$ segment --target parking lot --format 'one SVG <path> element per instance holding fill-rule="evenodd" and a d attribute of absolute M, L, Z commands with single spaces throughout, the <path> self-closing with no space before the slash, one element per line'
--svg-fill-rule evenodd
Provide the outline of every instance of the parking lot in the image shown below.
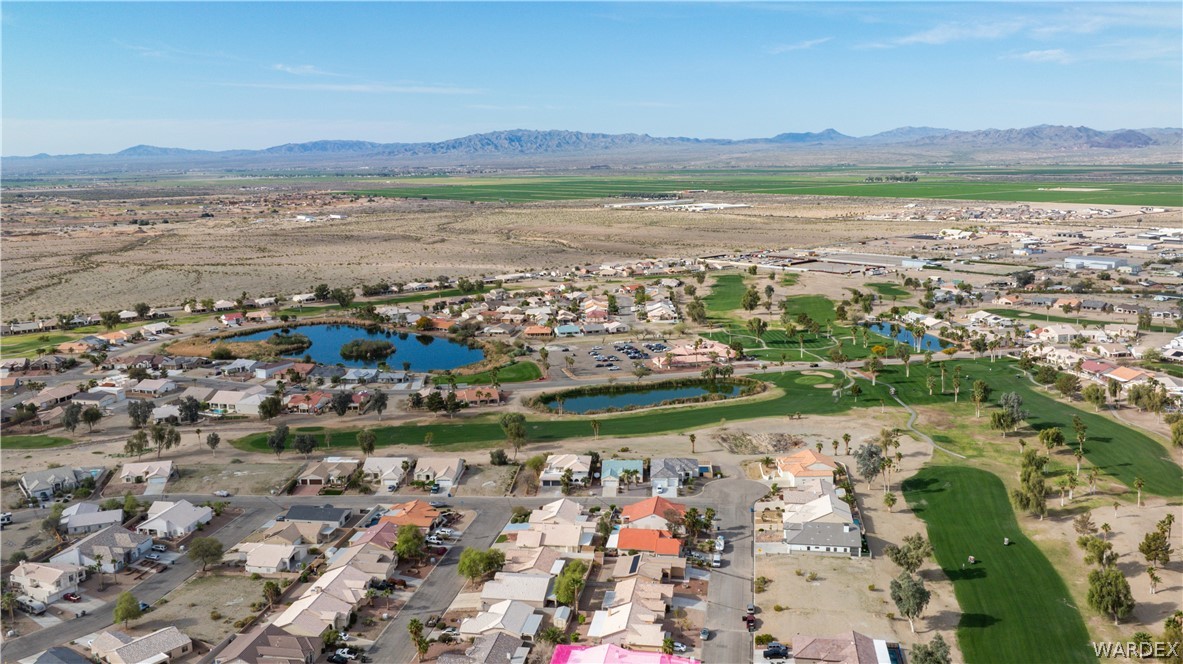
<path fill-rule="evenodd" d="M 566 368 L 575 376 L 595 376 L 628 374 L 632 372 L 635 362 L 649 363 L 654 357 L 659 357 L 671 348 L 663 342 L 646 342 L 623 340 L 596 339 L 594 344 L 589 346 L 586 343 L 566 346 L 571 349 L 565 353 L 551 353 L 550 364 Z M 567 356 L 572 357 L 571 361 L 566 360 Z M 557 355 L 562 355 L 564 359 L 559 359 Z"/>

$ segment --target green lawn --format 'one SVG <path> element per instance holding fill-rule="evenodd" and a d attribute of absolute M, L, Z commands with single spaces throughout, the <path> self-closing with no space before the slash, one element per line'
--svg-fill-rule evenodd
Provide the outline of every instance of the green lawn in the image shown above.
<path fill-rule="evenodd" d="M 509 383 L 533 381 L 542 377 L 541 369 L 533 362 L 528 360 L 515 362 L 503 366 L 498 369 L 498 383 Z M 464 375 L 457 375 L 457 382 L 473 385 L 482 385 L 491 383 L 492 375 L 492 369 L 476 373 Z M 448 384 L 447 376 L 441 375 L 435 375 L 432 380 L 436 384 Z"/>
<path fill-rule="evenodd" d="M 5 449 L 41 449 L 59 447 L 72 444 L 74 441 L 68 438 L 40 435 L 6 435 L 0 438 L 0 448 Z"/>
<path fill-rule="evenodd" d="M 1145 483 L 1144 492 L 1171 497 L 1183 496 L 1183 469 L 1173 462 L 1165 443 L 1093 411 L 1092 407 L 1080 401 L 1080 408 L 1057 400 L 1035 389 L 1013 362 L 983 360 L 950 361 L 947 365 L 946 394 L 929 397 L 925 384 L 926 370 L 923 364 L 914 364 L 910 379 L 905 379 L 902 367 L 888 365 L 879 376 L 879 381 L 896 386 L 902 399 L 908 403 L 918 405 L 947 403 L 952 398 L 952 378 L 954 367 L 960 366 L 963 372 L 961 402 L 968 402 L 971 398 L 973 381 L 981 379 L 992 387 L 991 401 L 996 403 L 1001 393 L 1015 391 L 1023 398 L 1025 409 L 1030 413 L 1026 423 L 1032 428 L 1019 435 L 1035 443 L 1038 429 L 1054 426 L 1061 428 L 1067 439 L 1073 440 L 1072 416 L 1079 416 L 1087 427 L 1088 439 L 1084 446 L 1085 458 L 1107 475 L 1132 488 L 1135 477 L 1141 477 Z M 982 412 L 982 426 L 988 426 L 989 412 Z M 1056 453 L 1058 458 L 1071 453 L 1062 449 Z M 939 376 L 935 362 L 932 371 Z M 1017 441 L 1020 436 L 1012 434 L 1012 438 Z"/>
<path fill-rule="evenodd" d="M 917 183 L 867 183 L 864 178 L 876 168 L 829 168 L 722 171 L 715 170 L 659 172 L 638 176 L 607 175 L 451 177 L 403 177 L 393 186 L 375 189 L 368 183 L 345 184 L 345 189 L 358 195 L 496 202 L 519 202 L 588 199 L 652 193 L 673 193 L 689 189 L 770 194 L 1012 201 L 1124 204 L 1183 207 L 1183 196 L 1174 182 L 1123 182 L 1115 180 L 1073 180 L 1075 175 L 1098 177 L 1087 169 L 1053 172 L 1024 169 L 1015 172 L 1031 179 L 1000 181 L 981 177 L 970 169 L 928 167 Z M 1128 171 L 1136 176 L 1178 175 L 1169 165 Z M 1107 169 L 1106 175 L 1118 174 Z"/>
<path fill-rule="evenodd" d="M 993 662 L 1095 662 L 1089 634 L 1068 590 L 1047 557 L 1021 532 L 1002 482 L 995 475 L 980 469 L 959 466 L 929 465 L 902 484 L 907 504 L 925 523 L 938 563 L 953 582 L 961 615 L 956 635 L 966 662 L 973 664 Z M 969 555 L 975 556 L 976 564 L 965 565 Z M 1003 538 L 1010 538 L 1010 546 L 1002 546 Z"/>
<path fill-rule="evenodd" d="M 865 384 L 863 394 L 857 403 L 848 395 L 834 401 L 831 388 L 815 388 L 815 377 L 803 376 L 798 372 L 778 372 L 756 376 L 784 390 L 783 394 L 756 397 L 718 404 L 648 410 L 634 413 L 588 417 L 569 415 L 527 415 L 529 442 L 553 442 L 566 439 L 592 436 L 590 418 L 601 422 L 600 436 L 625 437 L 682 431 L 717 425 L 722 421 L 733 421 L 794 414 L 827 414 L 843 412 L 853 407 L 879 406 L 886 390 Z M 503 444 L 504 435 L 495 417 L 490 415 L 449 421 L 442 417 L 425 425 L 409 424 L 375 428 L 379 446 L 398 444 L 421 444 L 427 432 L 433 433 L 432 447 L 453 450 L 473 449 Z M 239 449 L 267 452 L 265 432 L 237 439 L 232 443 Z M 334 431 L 333 436 L 334 446 L 356 447 L 356 431 Z M 830 372 L 832 377 L 827 381 L 837 386 L 842 381 L 837 372 Z"/>
<path fill-rule="evenodd" d="M 984 310 L 997 315 L 1037 325 L 1041 325 L 1048 322 L 1068 323 L 1074 325 L 1084 324 L 1104 326 L 1119 321 L 1104 321 L 1073 316 L 1064 316 L 1062 311 L 1055 309 L 1059 315 L 1034 309 L 1030 310 L 1020 310 L 1004 308 L 988 308 Z"/>
<path fill-rule="evenodd" d="M 889 300 L 896 299 L 909 299 L 913 294 L 897 284 L 884 282 L 870 283 L 865 285 L 874 291 L 885 299 Z"/>
<path fill-rule="evenodd" d="M 744 274 L 724 274 L 716 276 L 712 284 L 710 293 L 703 298 L 708 318 L 726 318 L 732 313 L 741 308 L 741 299 L 746 290 Z"/>

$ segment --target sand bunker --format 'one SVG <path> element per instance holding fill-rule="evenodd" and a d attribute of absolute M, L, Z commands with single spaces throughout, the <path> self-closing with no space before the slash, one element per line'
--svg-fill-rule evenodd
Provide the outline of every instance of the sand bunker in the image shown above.
<path fill-rule="evenodd" d="M 813 386 L 818 389 L 831 389 L 836 386 L 832 383 L 821 383 Z"/>
<path fill-rule="evenodd" d="M 1063 187 L 1056 187 L 1054 188 L 1039 188 L 1038 191 L 1063 191 L 1084 192 L 1107 191 L 1109 190 L 1105 188 L 1085 188 Z"/>

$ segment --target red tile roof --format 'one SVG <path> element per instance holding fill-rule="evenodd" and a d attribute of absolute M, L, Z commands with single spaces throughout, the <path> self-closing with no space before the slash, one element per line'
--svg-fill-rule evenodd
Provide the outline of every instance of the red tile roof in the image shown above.
<path fill-rule="evenodd" d="M 656 496 L 622 508 L 621 513 L 626 521 L 633 521 L 653 515 L 664 517 L 667 511 L 672 510 L 676 512 L 681 516 L 685 513 L 686 509 L 685 505 L 674 503 L 660 496 Z"/>
<path fill-rule="evenodd" d="M 681 548 L 681 540 L 672 537 L 668 531 L 651 529 L 623 528 L 618 532 L 617 547 L 618 551 L 634 550 L 651 552 L 662 555 L 679 555 Z"/>

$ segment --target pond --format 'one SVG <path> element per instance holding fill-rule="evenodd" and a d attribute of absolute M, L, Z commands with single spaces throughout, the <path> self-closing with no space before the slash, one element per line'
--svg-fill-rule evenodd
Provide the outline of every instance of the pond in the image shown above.
<path fill-rule="evenodd" d="M 721 384 L 712 388 L 701 386 L 687 386 L 681 387 L 633 390 L 608 394 L 571 397 L 565 399 L 562 409 L 564 413 L 576 414 L 611 409 L 624 410 L 630 407 L 637 408 L 656 405 L 666 401 L 699 397 L 705 395 L 715 393 L 727 398 L 738 396 L 743 387 L 733 384 Z M 547 403 L 548 407 L 557 411 L 559 406 L 552 400 Z"/>
<path fill-rule="evenodd" d="M 340 356 L 340 349 L 345 343 L 357 339 L 380 339 L 392 342 L 396 350 L 384 360 L 392 370 L 401 370 L 405 362 L 410 362 L 409 370 L 419 372 L 453 369 L 484 360 L 484 352 L 479 348 L 472 348 L 446 338 L 386 331 L 370 332 L 359 326 L 319 324 L 289 328 L 293 332 L 306 336 L 313 344 L 300 357 L 306 353 L 316 362 L 328 365 L 342 364 L 348 367 L 376 367 L 380 361 L 346 360 Z M 277 328 L 226 339 L 234 341 L 262 341 L 279 332 Z"/>
<path fill-rule="evenodd" d="M 892 338 L 899 342 L 908 344 L 915 348 L 916 344 L 914 335 L 906 329 L 898 328 L 896 335 L 892 337 L 890 329 L 890 323 L 878 323 L 867 326 L 870 330 L 884 337 Z M 925 333 L 921 341 L 920 352 L 927 351 L 938 352 L 948 346 L 939 338 L 933 335 Z"/>

